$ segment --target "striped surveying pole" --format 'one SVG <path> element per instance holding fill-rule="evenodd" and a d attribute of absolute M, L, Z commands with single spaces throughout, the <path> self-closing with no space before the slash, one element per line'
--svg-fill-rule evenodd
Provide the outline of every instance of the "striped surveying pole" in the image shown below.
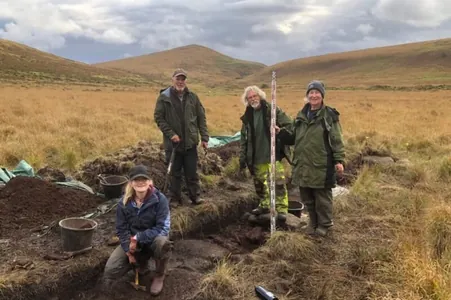
<path fill-rule="evenodd" d="M 275 232 L 276 228 L 276 219 L 275 198 L 275 180 L 276 164 L 275 141 L 276 133 L 275 135 L 276 117 L 276 73 L 274 70 L 272 73 L 271 98 L 271 160 L 270 183 L 270 224 L 271 236 Z"/>

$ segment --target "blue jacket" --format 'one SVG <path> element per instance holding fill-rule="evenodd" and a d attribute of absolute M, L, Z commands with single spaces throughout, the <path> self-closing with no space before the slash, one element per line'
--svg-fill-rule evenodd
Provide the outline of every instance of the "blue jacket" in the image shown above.
<path fill-rule="evenodd" d="M 138 244 L 146 244 L 150 245 L 157 236 L 168 236 L 170 229 L 170 213 L 168 201 L 165 195 L 161 193 L 158 189 L 155 188 L 149 192 L 142 205 L 139 209 L 136 207 L 135 202 L 131 200 L 124 206 L 122 197 L 117 205 L 116 216 L 116 233 L 119 238 L 122 247 L 125 252 L 129 251 L 130 238 L 136 234 L 137 236 Z"/>

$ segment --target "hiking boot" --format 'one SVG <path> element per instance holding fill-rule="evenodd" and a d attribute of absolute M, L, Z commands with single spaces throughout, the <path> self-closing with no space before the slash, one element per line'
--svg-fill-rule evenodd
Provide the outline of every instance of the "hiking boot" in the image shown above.
<path fill-rule="evenodd" d="M 287 214 L 284 212 L 279 212 L 277 215 L 277 219 L 282 222 L 285 222 L 287 218 Z"/>
<path fill-rule="evenodd" d="M 312 236 L 316 234 L 316 228 L 310 223 L 309 223 L 306 228 L 305 230 L 305 234 Z"/>
<path fill-rule="evenodd" d="M 251 213 L 254 215 L 258 215 L 265 214 L 269 213 L 269 209 L 267 208 L 257 207 L 257 208 L 252 210 Z"/>
<path fill-rule="evenodd" d="M 160 294 L 163 288 L 165 276 L 166 269 L 167 267 L 168 259 L 163 259 L 161 260 L 155 260 L 156 268 L 156 275 L 153 280 L 150 289 L 150 293 L 152 296 L 156 296 Z"/>
<path fill-rule="evenodd" d="M 182 201 L 181 197 L 179 197 L 169 196 L 168 199 L 170 207 L 175 208 L 182 205 L 183 204 Z"/>
<path fill-rule="evenodd" d="M 192 199 L 192 203 L 195 205 L 199 205 L 204 203 L 205 201 L 199 197 L 196 197 L 193 201 Z"/>
<path fill-rule="evenodd" d="M 315 232 L 318 236 L 325 237 L 326 237 L 329 231 L 329 228 L 328 227 L 324 227 L 318 226 L 320 227 L 316 228 Z"/>
<path fill-rule="evenodd" d="M 270 221 L 271 219 L 271 214 L 269 213 L 264 213 L 266 214 L 262 214 L 258 215 L 258 220 L 261 221 Z"/>

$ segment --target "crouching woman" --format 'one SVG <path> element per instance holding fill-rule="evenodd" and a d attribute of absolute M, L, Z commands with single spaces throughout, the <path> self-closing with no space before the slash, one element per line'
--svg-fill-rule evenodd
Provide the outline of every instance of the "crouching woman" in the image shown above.
<path fill-rule="evenodd" d="M 131 169 L 129 175 L 129 181 L 126 187 L 125 194 L 120 200 L 117 207 L 116 222 L 116 233 L 120 241 L 120 245 L 113 251 L 106 264 L 103 277 L 103 284 L 111 286 L 113 282 L 126 274 L 131 268 L 136 268 L 141 275 L 145 274 L 149 271 L 148 266 L 148 262 L 152 257 L 155 261 L 156 269 L 156 276 L 153 280 L 150 289 L 150 293 L 155 296 L 162 291 L 164 279 L 168 261 L 172 251 L 172 244 L 169 240 L 170 222 L 170 213 L 167 198 L 158 190 L 154 186 L 147 168 L 141 164 Z"/>

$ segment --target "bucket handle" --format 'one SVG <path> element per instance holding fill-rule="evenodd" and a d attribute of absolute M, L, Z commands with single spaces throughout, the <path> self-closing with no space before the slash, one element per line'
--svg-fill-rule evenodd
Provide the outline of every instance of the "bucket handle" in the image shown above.
<path fill-rule="evenodd" d="M 101 175 L 103 174 L 98 174 L 97 176 L 102 184 L 107 184 L 107 182 L 103 176 Z"/>

